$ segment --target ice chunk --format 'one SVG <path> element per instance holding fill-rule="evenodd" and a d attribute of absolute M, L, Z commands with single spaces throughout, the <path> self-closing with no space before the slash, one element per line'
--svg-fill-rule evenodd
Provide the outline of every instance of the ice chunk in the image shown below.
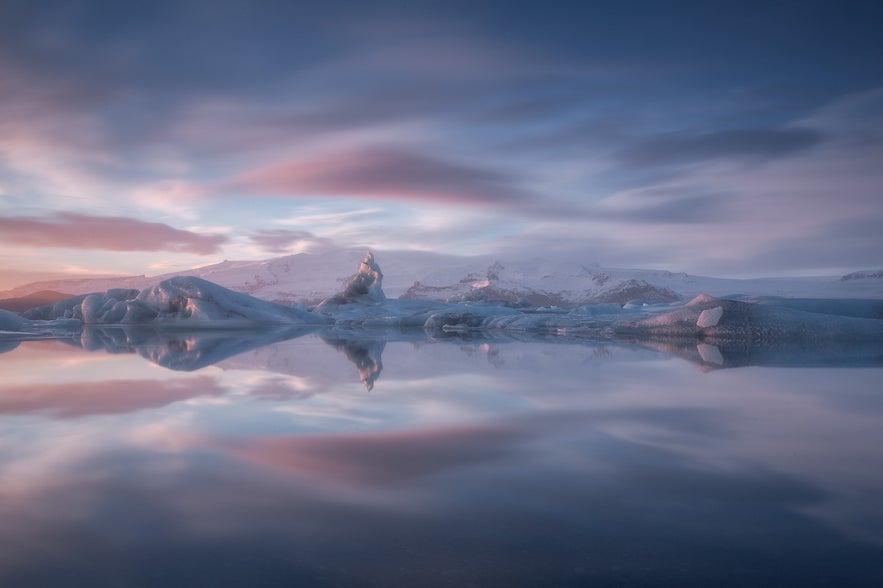
<path fill-rule="evenodd" d="M 697 327 L 703 328 L 716 326 L 720 320 L 723 314 L 723 308 L 720 306 L 703 310 L 700 314 L 696 323 Z"/>
<path fill-rule="evenodd" d="M 57 303 L 51 307 L 36 309 L 41 319 L 55 319 L 63 312 L 65 316 L 82 317 L 84 324 L 92 325 L 137 324 L 169 325 L 193 327 L 219 326 L 224 328 L 262 324 L 306 325 L 327 323 L 328 319 L 303 309 L 284 306 L 261 300 L 245 294 L 236 292 L 202 279 L 191 276 L 178 276 L 164 281 L 157 285 L 143 290 L 111 289 L 104 293 L 95 293 Z"/>
<path fill-rule="evenodd" d="M 386 297 L 382 289 L 383 274 L 371 251 L 368 251 L 360 265 L 358 271 L 347 283 L 343 291 L 325 300 L 319 305 L 319 309 L 325 309 L 330 306 L 336 306 L 357 303 L 377 304 L 386 301 Z"/>

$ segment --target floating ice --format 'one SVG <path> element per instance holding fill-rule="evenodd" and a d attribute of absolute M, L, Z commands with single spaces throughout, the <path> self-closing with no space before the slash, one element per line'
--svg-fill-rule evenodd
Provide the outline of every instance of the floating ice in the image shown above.
<path fill-rule="evenodd" d="M 45 319 L 65 317 L 79 318 L 85 325 L 135 325 L 144 324 L 191 327 L 249 327 L 259 324 L 307 325 L 328 323 L 328 319 L 300 308 L 282 306 L 227 289 L 202 279 L 190 276 L 181 276 L 168 279 L 155 286 L 141 290 L 113 289 L 103 293 L 96 293 L 28 311 L 33 315 Z"/>
<path fill-rule="evenodd" d="M 696 325 L 701 328 L 711 327 L 717 325 L 723 314 L 723 309 L 720 305 L 713 308 L 704 310 L 701 312 L 697 321 Z"/>
<path fill-rule="evenodd" d="M 54 320 L 30 320 L 10 311 L 0 309 L 0 335 L 5 334 L 21 335 L 25 334 L 39 337 L 52 336 L 79 331 L 81 327 L 81 321 L 74 319 L 68 319 L 62 318 Z"/>

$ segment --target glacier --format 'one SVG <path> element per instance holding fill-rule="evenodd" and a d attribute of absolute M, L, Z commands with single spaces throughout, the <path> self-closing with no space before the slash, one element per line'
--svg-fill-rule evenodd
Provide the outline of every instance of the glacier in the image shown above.
<path fill-rule="evenodd" d="M 197 276 L 174 276 L 143 288 L 111 288 L 101 292 L 84 293 L 20 314 L 0 310 L 0 336 L 39 336 L 75 332 L 85 327 L 143 326 L 166 329 L 236 329 L 314 327 L 364 331 L 374 329 L 419 330 L 438 338 L 473 336 L 477 333 L 530 333 L 544 336 L 618 339 L 685 339 L 709 345 L 737 341 L 768 344 L 795 341 L 883 340 L 883 295 L 875 298 L 801 298 L 740 293 L 720 297 L 702 293 L 688 300 L 669 286 L 680 281 L 691 283 L 687 274 L 659 273 L 660 280 L 651 283 L 649 273 L 617 276 L 584 268 L 572 276 L 557 274 L 556 266 L 516 269 L 495 262 L 482 274 L 471 273 L 449 287 L 433 286 L 431 290 L 417 282 L 396 298 L 389 298 L 384 290 L 384 274 L 371 250 L 361 258 L 356 274 L 339 284 L 338 290 L 311 306 L 300 303 L 276 303 L 230 289 Z M 839 281 L 846 285 L 878 278 L 874 275 Z M 538 274 L 546 275 L 545 291 L 534 280 Z M 710 347 L 703 347 L 705 358 L 717 358 Z M 580 292 L 588 279 L 593 286 Z"/>
<path fill-rule="evenodd" d="M 420 251 L 375 251 L 374 255 L 384 263 L 383 289 L 387 298 L 446 302 L 498 300 L 530 306 L 575 306 L 604 303 L 624 304 L 635 299 L 650 303 L 687 301 L 701 293 L 726 298 L 736 295 L 799 298 L 843 298 L 866 299 L 883 297 L 883 274 L 875 271 L 858 272 L 842 276 L 739 279 L 716 278 L 662 270 L 609 268 L 584 260 L 563 260 L 536 258 L 463 257 Z M 352 274 L 346 271 L 358 266 L 365 256 L 365 249 L 347 248 L 289 255 L 257 261 L 232 261 L 160 275 L 85 279 L 70 279 L 36 282 L 0 292 L 0 300 L 26 296 L 49 290 L 75 296 L 117 288 L 142 290 L 177 276 L 193 276 L 260 299 L 290 305 L 297 303 L 314 306 L 342 291 Z"/>

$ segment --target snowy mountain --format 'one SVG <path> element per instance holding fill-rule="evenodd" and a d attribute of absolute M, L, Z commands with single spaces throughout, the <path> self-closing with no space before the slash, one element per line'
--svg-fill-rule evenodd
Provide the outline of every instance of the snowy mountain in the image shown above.
<path fill-rule="evenodd" d="M 113 288 L 144 289 L 176 276 L 195 276 L 236 291 L 274 302 L 316 304 L 342 291 L 365 255 L 365 249 L 335 249 L 317 253 L 304 253 L 257 261 L 225 261 L 217 264 L 154 276 L 133 276 L 87 279 L 68 279 L 36 282 L 5 291 L 0 291 L 0 299 L 24 296 L 42 290 L 52 290 L 66 292 L 72 295 L 106 291 Z M 488 261 L 423 252 L 396 251 L 377 254 L 383 266 L 389 270 L 384 277 L 384 289 L 389 297 L 396 298 L 408 289 L 415 280 L 435 268 L 449 268 L 452 277 L 487 265 Z"/>
<path fill-rule="evenodd" d="M 21 312 L 37 306 L 47 305 L 70 297 L 72 295 L 59 292 L 41 290 L 21 297 L 15 297 L 0 299 L 0 309 L 7 310 L 14 312 Z"/>
<path fill-rule="evenodd" d="M 470 258 L 415 251 L 376 251 L 376 258 L 384 268 L 383 287 L 386 297 L 414 300 L 459 301 L 498 300 L 537 306 L 574 306 L 593 303 L 625 303 L 636 299 L 650 303 L 691 299 L 702 292 L 716 296 L 779 296 L 805 298 L 883 298 L 883 272 L 871 271 L 839 276 L 812 278 L 769 278 L 742 280 L 714 278 L 656 270 L 602 268 L 578 263 L 538 259 L 499 260 L 483 257 Z M 313 305 L 343 291 L 365 254 L 364 249 L 335 249 L 317 253 L 303 253 L 259 261 L 227 261 L 217 264 L 153 277 L 139 276 L 37 282 L 0 293 L 0 299 L 25 296 L 43 290 L 66 292 L 72 295 L 106 291 L 113 288 L 141 290 L 176 276 L 194 276 L 264 300 L 286 304 L 299 303 Z"/>

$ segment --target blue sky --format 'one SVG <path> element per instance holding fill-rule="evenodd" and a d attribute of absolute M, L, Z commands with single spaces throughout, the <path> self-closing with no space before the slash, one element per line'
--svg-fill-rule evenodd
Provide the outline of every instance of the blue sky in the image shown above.
<path fill-rule="evenodd" d="M 0 288 L 54 275 L 158 273 L 233 259 L 256 259 L 332 246 L 431 250 L 465 255 L 554 256 L 613 266 L 653 267 L 723 276 L 825 274 L 883 265 L 883 6 L 875 2 L 192 2 L 6 2 L 0 3 Z"/>

